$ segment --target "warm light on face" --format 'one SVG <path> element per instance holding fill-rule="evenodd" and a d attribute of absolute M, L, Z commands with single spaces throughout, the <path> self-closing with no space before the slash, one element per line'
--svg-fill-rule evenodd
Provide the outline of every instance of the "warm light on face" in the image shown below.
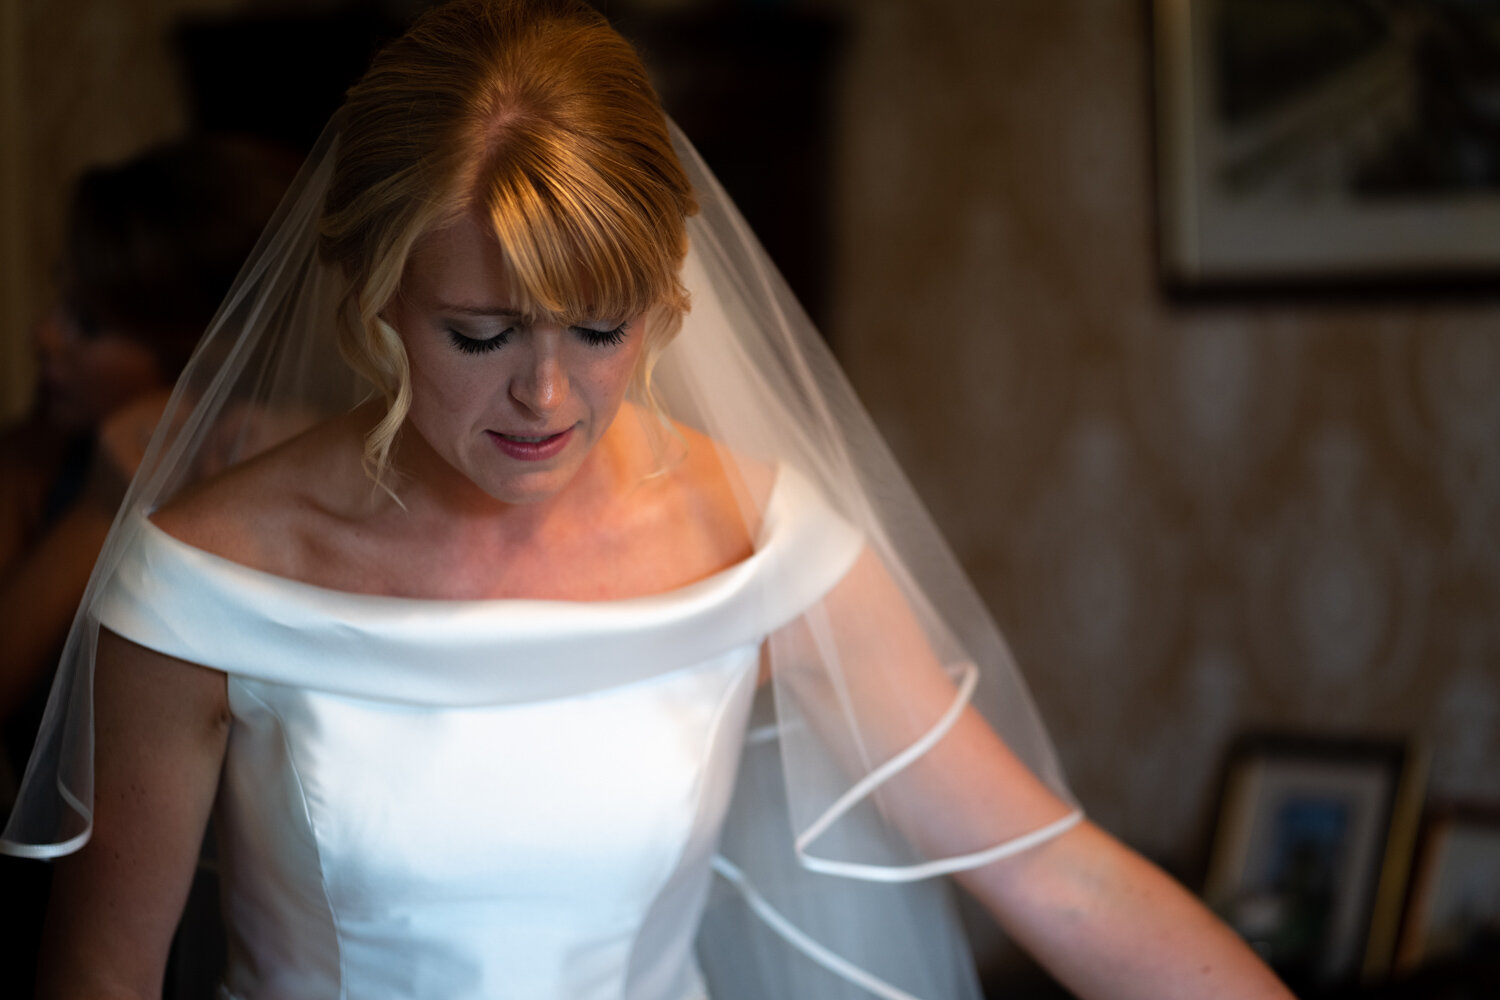
<path fill-rule="evenodd" d="M 624 398 L 642 351 L 645 335 L 639 317 L 597 317 L 572 325 L 523 314 L 498 242 L 485 223 L 472 215 L 420 240 L 407 266 L 400 293 L 384 314 L 401 336 L 410 361 L 413 397 L 407 422 L 441 458 L 492 498 L 511 503 L 535 502 L 554 496 L 568 485 L 612 424 Z"/>

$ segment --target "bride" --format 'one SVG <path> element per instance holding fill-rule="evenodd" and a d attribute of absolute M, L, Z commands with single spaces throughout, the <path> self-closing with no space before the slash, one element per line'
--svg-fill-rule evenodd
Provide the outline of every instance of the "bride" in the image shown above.
<path fill-rule="evenodd" d="M 940 876 L 952 874 L 1081 997 L 1288 997 L 1271 974 L 1187 893 L 1083 818 L 1071 800 L 1002 641 L 832 363 L 712 178 L 666 122 L 634 51 L 581 1 L 461 0 L 428 13 L 354 88 L 198 350 L 142 465 L 80 611 L 3 849 L 60 859 L 47 929 L 44 996 L 159 996 L 168 947 L 212 812 L 231 950 L 222 997 L 978 997 Z"/>

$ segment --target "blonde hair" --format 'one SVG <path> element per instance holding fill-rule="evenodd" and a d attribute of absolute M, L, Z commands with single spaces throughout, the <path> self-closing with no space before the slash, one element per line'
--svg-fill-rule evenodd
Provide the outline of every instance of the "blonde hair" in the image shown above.
<path fill-rule="evenodd" d="M 549 315 L 569 324 L 645 314 L 645 346 L 632 393 L 655 412 L 650 379 L 655 360 L 679 329 L 688 301 L 678 275 L 686 248 L 684 218 L 697 210 L 689 182 L 672 148 L 660 104 L 635 50 L 593 9 L 575 0 L 457 0 L 426 13 L 409 32 L 379 54 L 364 78 L 349 93 L 341 115 L 336 161 L 320 228 L 322 254 L 341 266 L 352 284 L 340 316 L 339 343 L 346 360 L 383 393 L 387 412 L 365 441 L 365 469 L 383 486 L 392 447 L 411 402 L 410 367 L 399 335 L 381 315 L 400 287 L 408 257 L 421 237 L 478 207 L 490 219 L 525 312 Z"/>

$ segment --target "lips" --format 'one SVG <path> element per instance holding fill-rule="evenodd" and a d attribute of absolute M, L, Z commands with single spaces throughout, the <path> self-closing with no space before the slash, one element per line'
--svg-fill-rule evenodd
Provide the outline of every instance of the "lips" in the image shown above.
<path fill-rule="evenodd" d="M 566 447 L 573 433 L 572 427 L 550 435 L 519 435 L 507 434 L 494 431 L 485 431 L 489 437 L 503 453 L 512 458 L 523 461 L 541 461 L 554 457 Z"/>

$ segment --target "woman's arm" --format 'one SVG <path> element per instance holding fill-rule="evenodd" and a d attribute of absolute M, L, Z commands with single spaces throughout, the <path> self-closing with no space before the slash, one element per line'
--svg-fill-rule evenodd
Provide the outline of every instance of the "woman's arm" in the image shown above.
<path fill-rule="evenodd" d="M 1084 821 L 1042 844 L 956 876 L 985 906 L 1010 935 L 1082 1000 L 1291 1000 L 1291 995 L 1246 944 L 1179 884 L 1099 827 Z M 1071 811 L 1017 759 L 977 713 L 968 709 L 946 738 L 889 784 L 882 801 L 889 815 L 932 857 L 961 855 L 1041 827 Z"/>
<path fill-rule="evenodd" d="M 169 945 L 188 892 L 216 790 L 229 727 L 226 681 L 223 674 L 155 653 L 100 629 L 95 682 L 95 812 L 92 838 L 80 852 L 58 863 L 46 925 L 38 992 L 41 999 L 160 997 Z"/>
<path fill-rule="evenodd" d="M 12 566 L 0 575 L 0 634 L 7 638 L 0 656 L 0 723 L 9 719 L 56 666 L 56 660 L 110 527 L 113 512 L 84 499 L 75 504 Z"/>
<path fill-rule="evenodd" d="M 1083 1000 L 1292 1000 L 1289 992 L 1237 936 L 1160 870 L 1090 823 L 1082 822 L 1047 842 L 956 876 L 1019 942 Z M 779 638 L 789 660 L 782 675 L 834 754 L 856 773 L 862 773 L 847 728 L 848 709 L 860 722 L 858 743 L 873 762 L 888 759 L 925 736 L 958 695 L 904 596 L 874 554 L 868 551 L 822 605 L 827 617 L 815 626 L 804 622 Z M 883 785 L 877 795 L 881 811 L 930 858 L 958 857 L 982 851 L 1065 818 L 1073 809 L 1034 775 L 976 711 L 969 707 L 931 748 Z M 832 684 L 819 668 L 800 670 L 797 662 L 815 663 L 831 644 L 842 661 L 842 684 Z"/>
<path fill-rule="evenodd" d="M 1175 881 L 1099 828 L 1085 821 L 1054 839 L 1015 856 L 958 877 L 983 902 L 1009 934 L 1076 995 L 1087 1000 L 1293 1000 L 1288 991 L 1243 941 Z"/>
<path fill-rule="evenodd" d="M 142 459 L 148 441 L 165 405 L 165 395 L 154 393 L 134 401 L 107 417 L 101 426 L 93 464 L 81 495 L 40 535 L 15 548 L 0 569 L 0 634 L 7 638 L 0 656 L 0 722 L 5 722 L 50 675 L 126 489 Z"/>

